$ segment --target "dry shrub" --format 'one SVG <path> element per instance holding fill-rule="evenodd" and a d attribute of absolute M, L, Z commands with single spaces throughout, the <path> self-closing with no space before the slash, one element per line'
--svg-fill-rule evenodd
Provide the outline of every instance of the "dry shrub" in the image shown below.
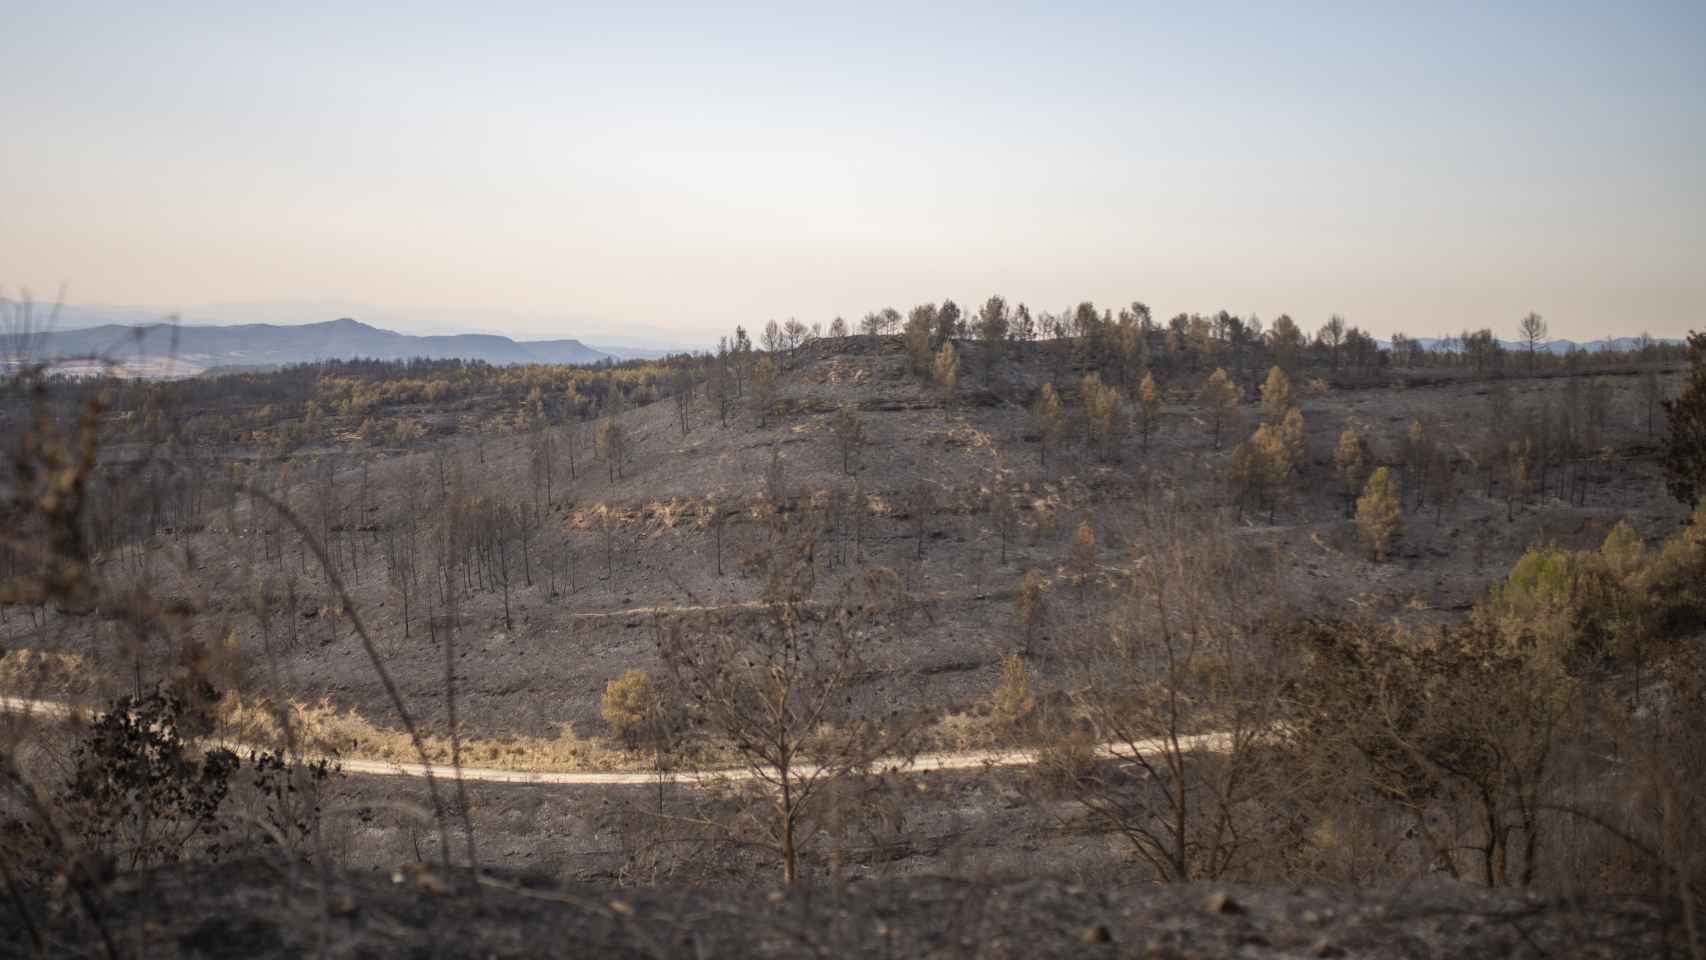
<path fill-rule="evenodd" d="M 994 738 L 992 734 L 993 711 L 987 704 L 979 704 L 971 710 L 948 710 L 927 727 L 920 730 L 920 747 L 922 751 L 964 751 L 988 747 Z"/>
<path fill-rule="evenodd" d="M 995 722 L 1001 729 L 1010 734 L 1021 733 L 1029 726 L 1036 708 L 1036 700 L 1031 689 L 1030 673 L 1023 659 L 1016 655 L 1010 655 L 1005 660 L 1001 678 L 991 697 L 991 703 Z"/>
<path fill-rule="evenodd" d="M 649 675 L 643 670 L 630 670 L 607 683 L 602 703 L 602 716 L 613 732 L 630 748 L 654 725 L 659 716 L 659 694 Z"/>
<path fill-rule="evenodd" d="M 78 654 L 25 648 L 0 651 L 0 684 L 10 689 L 38 693 L 44 692 L 79 693 L 88 690 L 96 681 L 85 658 Z"/>

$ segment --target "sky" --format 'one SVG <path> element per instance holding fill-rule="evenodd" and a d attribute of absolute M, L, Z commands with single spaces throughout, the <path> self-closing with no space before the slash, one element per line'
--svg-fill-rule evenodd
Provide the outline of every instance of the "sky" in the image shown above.
<path fill-rule="evenodd" d="M 1146 301 L 1158 316 L 1225 309 L 1270 320 L 1284 311 L 1312 330 L 1334 312 L 1376 334 L 1431 335 L 1486 325 L 1509 337 L 1523 313 L 1540 311 L 1555 337 L 1686 333 L 1706 303 L 1706 2 L 1663 3 L 925 4 L 680 5 L 80 3 L 11 2 L 0 35 L 0 111 L 9 128 L 0 159 L 0 289 L 78 304 L 124 304 L 191 313 L 230 304 L 308 323 L 353 303 L 393 328 L 496 330 L 523 337 L 704 338 L 793 316 L 810 323 L 946 298 L 973 304 L 995 293 L 1038 310 Z"/>

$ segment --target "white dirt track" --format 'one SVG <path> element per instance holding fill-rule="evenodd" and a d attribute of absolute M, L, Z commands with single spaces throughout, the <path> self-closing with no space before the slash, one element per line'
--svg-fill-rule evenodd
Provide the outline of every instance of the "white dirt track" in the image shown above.
<path fill-rule="evenodd" d="M 473 782 L 582 786 L 655 784 L 658 780 L 689 784 L 752 780 L 758 775 L 746 767 L 698 771 L 536 771 L 464 766 L 460 772 L 463 780 Z M 1030 766 L 1038 762 L 1039 754 L 1033 750 L 972 750 L 918 754 L 912 757 L 880 760 L 872 766 L 879 770 L 908 773 Z M 62 720 L 89 712 L 84 708 L 58 701 L 0 696 L 0 712 Z M 424 777 L 428 769 L 420 763 L 342 757 L 334 758 L 345 773 L 362 775 Z M 1217 752 L 1226 750 L 1232 738 L 1225 732 L 1182 735 L 1177 741 L 1180 752 Z M 1095 749 L 1106 757 L 1130 757 L 1136 753 L 1155 754 L 1168 748 L 1168 741 L 1158 738 L 1134 743 L 1104 743 Z M 435 764 L 430 768 L 434 776 L 452 777 L 454 772 L 450 764 Z M 796 773 L 808 777 L 814 772 L 808 765 Z M 246 749 L 247 745 L 225 744 Z"/>

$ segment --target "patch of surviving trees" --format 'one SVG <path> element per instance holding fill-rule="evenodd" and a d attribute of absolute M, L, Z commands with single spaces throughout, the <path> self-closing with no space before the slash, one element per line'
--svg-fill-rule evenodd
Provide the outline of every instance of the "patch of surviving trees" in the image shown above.
<path fill-rule="evenodd" d="M 1030 569 L 1015 590 L 1018 643 L 988 707 L 1006 736 L 1036 748 L 1036 765 L 1019 779 L 1041 815 L 1067 799 L 1124 845 L 1156 880 L 1279 879 L 1357 883 L 1434 871 L 1485 884 L 1651 891 L 1675 905 L 1692 943 L 1706 876 L 1706 677 L 1693 627 L 1706 607 L 1706 507 L 1680 534 L 1652 546 L 1620 524 L 1597 550 L 1531 549 L 1461 624 L 1420 630 L 1274 608 L 1276 560 L 1232 536 L 1225 507 L 1272 517 L 1304 471 L 1302 394 L 1396 368 L 1487 375 L 1483 437 L 1466 442 L 1418 420 L 1379 442 L 1355 422 L 1341 432 L 1330 467 L 1373 559 L 1384 558 L 1409 511 L 1448 509 L 1468 475 L 1512 511 L 1536 494 L 1580 502 L 1600 454 L 1608 407 L 1606 382 L 1571 376 L 1520 401 L 1506 378 L 1503 346 L 1484 330 L 1443 351 L 1397 336 L 1388 350 L 1335 317 L 1311 339 L 1284 315 L 1270 326 L 1224 314 L 1154 324 L 1141 303 L 1114 315 L 1088 306 L 1035 318 L 995 297 L 969 317 L 951 302 L 830 324 L 829 337 L 897 337 L 909 371 L 947 399 L 974 380 L 998 390 L 1016 342 L 1040 339 L 1053 376 L 1023 398 L 1042 467 L 1070 435 L 1094 458 L 1115 462 L 1132 436 L 1147 450 L 1165 402 L 1191 399 L 1209 447 L 1229 446 L 1226 492 L 1139 509 L 1123 536 L 1130 553 L 1109 563 L 1090 518 L 1074 529 L 1062 569 L 1071 594 Z M 783 377 L 819 334 L 793 321 L 766 327 L 758 350 L 741 330 L 714 354 L 591 372 L 456 368 L 526 445 L 527 493 L 515 498 L 487 492 L 466 461 L 439 445 L 397 479 L 403 497 L 382 510 L 369 487 L 369 450 L 248 463 L 215 457 L 171 412 L 214 386 L 85 384 L 16 376 L 5 489 L 2 610 L 42 630 L 57 616 L 92 613 L 117 624 L 140 665 L 146 646 L 205 649 L 191 601 L 174 608 L 149 594 L 143 543 L 243 511 L 264 576 L 245 606 L 280 643 L 302 643 L 297 587 L 314 579 L 331 599 L 325 629 L 357 632 L 383 678 L 386 674 L 344 586 L 380 571 L 397 597 L 402 632 L 444 647 L 452 703 L 459 606 L 478 593 L 500 595 L 507 627 L 516 585 L 573 593 L 589 558 L 613 581 L 622 506 L 570 508 L 556 496 L 562 481 L 596 469 L 612 487 L 625 479 L 634 441 L 624 407 L 668 398 L 679 435 L 749 413 L 760 426 L 784 416 Z M 755 604 L 661 614 L 653 624 L 660 671 L 617 677 L 604 700 L 611 726 L 664 773 L 694 762 L 683 744 L 705 730 L 747 776 L 708 792 L 660 791 L 646 819 L 661 840 L 726 841 L 766 852 L 789 883 L 837 861 L 853 829 L 895 838 L 902 804 L 885 769 L 921 749 L 927 721 L 852 695 L 875 674 L 867 667 L 921 615 L 899 576 L 873 565 L 834 579 L 825 570 L 858 562 L 864 511 L 856 494 L 800 511 L 774 457 L 761 495 L 741 507 L 760 535 L 734 560 L 762 586 Z M 55 888 L 98 930 L 105 875 L 155 862 L 220 855 L 224 810 L 242 765 L 235 756 L 187 745 L 218 718 L 208 658 L 186 655 L 171 676 L 139 688 L 76 738 L 68 775 L 31 764 L 26 744 L 9 740 L 0 759 L 1 858 L 9 897 L 28 921 L 28 890 Z M 1650 423 L 1665 412 L 1662 454 L 1672 493 L 1693 504 L 1706 481 L 1706 335 L 1690 338 L 1688 380 L 1675 400 L 1663 399 L 1655 369 L 1670 348 L 1646 344 L 1639 356 L 1557 357 L 1532 349 L 1545 334 L 1535 317 L 1523 322 L 1529 374 L 1634 363 Z M 234 392 L 303 405 L 302 424 L 445 400 L 367 386 L 420 381 L 443 367 L 381 365 L 328 412 L 318 406 L 347 366 L 238 377 Z M 251 758 L 245 795 L 270 810 L 267 845 L 317 859 L 317 804 L 329 768 L 295 749 Z M 855 473 L 866 430 L 858 411 L 842 407 L 830 431 L 843 472 Z M 714 537 L 718 572 L 730 505 L 706 501 L 653 519 L 701 524 Z M 1017 525 L 1014 491 L 997 487 L 985 505 L 1004 552 Z M 922 482 L 906 492 L 920 555 L 935 493 Z M 593 557 L 579 558 L 568 537 L 540 536 L 550 516 L 594 537 Z M 430 779 L 443 862 L 455 826 Z M 1258 423 L 1243 440 L 1242 406 L 1259 397 Z M 465 866 L 477 870 L 473 828 L 464 819 Z M 103 461 L 115 439 L 141 452 Z M 414 731 L 405 703 L 385 677 L 403 724 Z M 1047 656 L 1033 643 L 1042 622 L 1050 625 Z"/>

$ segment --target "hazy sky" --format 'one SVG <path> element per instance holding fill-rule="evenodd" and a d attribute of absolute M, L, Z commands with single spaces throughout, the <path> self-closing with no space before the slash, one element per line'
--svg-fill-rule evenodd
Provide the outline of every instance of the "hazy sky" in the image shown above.
<path fill-rule="evenodd" d="M 865 4 L 742 6 L 395 4 L 392 12 L 350 13 L 345 5 L 23 2 L 0 21 L 0 112 L 8 126 L 0 161 L 0 287 L 50 296 L 64 282 L 69 302 L 183 306 L 227 302 L 342 301 L 463 311 L 475 325 L 536 337 L 619 331 L 625 323 L 697 334 L 792 315 L 808 322 L 948 297 L 971 303 L 996 292 L 1050 310 L 1087 297 L 1108 306 L 1143 298 L 1163 317 L 1181 311 L 1288 312 L 1312 329 L 1334 311 L 1380 335 L 1490 325 L 1510 336 L 1521 313 L 1540 310 L 1557 336 L 1686 332 L 1706 307 L 1706 2 L 1485 4 Z"/>

